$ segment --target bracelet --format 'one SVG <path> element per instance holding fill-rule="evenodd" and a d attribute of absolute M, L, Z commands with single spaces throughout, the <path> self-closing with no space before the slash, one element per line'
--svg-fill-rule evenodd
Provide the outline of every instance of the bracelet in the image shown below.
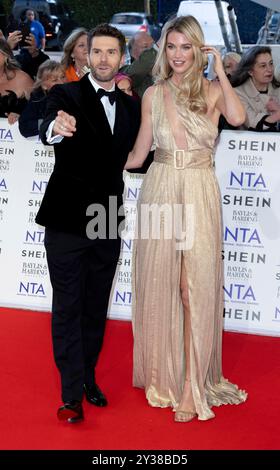
<path fill-rule="evenodd" d="M 268 113 L 267 115 L 264 115 L 261 120 L 257 123 L 256 128 L 257 131 L 262 131 L 264 126 L 268 127 L 269 129 L 272 128 L 274 129 L 275 127 L 275 123 L 270 123 L 266 121 L 266 117 L 267 118 L 269 117 Z"/>
<path fill-rule="evenodd" d="M 263 120 L 263 125 L 267 126 L 267 127 L 271 128 L 274 127 L 272 128 L 276 127 L 277 123 L 278 122 L 272 123 L 268 122 L 265 120 Z"/>

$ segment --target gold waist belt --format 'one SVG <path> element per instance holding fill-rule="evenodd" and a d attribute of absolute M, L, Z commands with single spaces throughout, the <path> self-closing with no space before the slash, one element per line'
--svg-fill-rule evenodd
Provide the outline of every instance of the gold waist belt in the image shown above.
<path fill-rule="evenodd" d="M 211 151 L 207 149 L 198 149 L 189 151 L 185 150 L 176 150 L 172 152 L 157 147 L 155 150 L 154 161 L 159 163 L 166 164 L 172 166 L 177 170 L 188 169 L 204 169 L 213 167 L 213 155 Z"/>

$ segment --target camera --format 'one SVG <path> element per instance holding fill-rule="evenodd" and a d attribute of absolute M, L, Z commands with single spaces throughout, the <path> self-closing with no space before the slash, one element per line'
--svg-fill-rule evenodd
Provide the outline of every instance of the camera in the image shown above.
<path fill-rule="evenodd" d="M 19 26 L 19 30 L 20 30 L 22 34 L 22 38 L 20 42 L 19 41 L 19 46 L 20 48 L 25 47 L 30 45 L 28 44 L 30 43 L 26 42 L 26 37 L 29 36 L 30 32 L 30 22 L 23 21 L 25 22 L 20 22 Z"/>

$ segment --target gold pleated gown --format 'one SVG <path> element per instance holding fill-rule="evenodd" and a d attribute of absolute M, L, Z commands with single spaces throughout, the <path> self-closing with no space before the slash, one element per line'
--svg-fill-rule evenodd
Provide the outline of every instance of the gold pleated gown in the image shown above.
<path fill-rule="evenodd" d="M 134 355 L 133 386 L 144 388 L 149 404 L 156 407 L 172 407 L 175 412 L 182 398 L 186 367 L 190 370 L 192 392 L 198 419 L 207 420 L 215 416 L 210 407 L 225 404 L 238 404 L 246 400 L 247 394 L 223 377 L 221 361 L 223 317 L 223 297 L 222 293 L 223 275 L 221 256 L 222 242 L 221 204 L 220 193 L 213 167 L 213 154 L 218 129 L 205 115 L 200 116 L 177 104 L 174 109 L 184 127 L 187 147 L 184 152 L 173 153 L 178 150 L 170 123 L 164 92 L 166 86 L 174 104 L 179 90 L 169 81 L 156 85 L 152 103 L 152 118 L 155 147 L 155 159 L 144 179 L 138 204 L 138 238 L 134 242 L 133 271 L 133 301 L 132 310 L 134 341 Z M 141 238 L 140 231 L 150 220 L 149 216 L 140 216 L 142 204 L 180 204 L 190 209 L 190 216 L 184 219 L 185 228 L 194 234 L 187 248 L 180 249 L 176 237 L 164 239 L 164 215 L 160 216 L 161 238 Z M 190 338 L 190 364 L 185 364 L 184 337 L 184 316 L 180 289 L 181 263 L 184 263 L 188 286 L 191 325 Z"/>

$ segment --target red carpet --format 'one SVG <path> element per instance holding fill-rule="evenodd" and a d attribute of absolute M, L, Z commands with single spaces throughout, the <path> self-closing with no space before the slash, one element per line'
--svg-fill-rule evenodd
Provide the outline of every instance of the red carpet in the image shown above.
<path fill-rule="evenodd" d="M 46 314 L 0 308 L 0 369 L 1 436 L 0 449 L 120 449 L 276 449 L 280 448 L 279 424 L 280 408 L 279 392 L 280 388 L 280 355 L 279 338 L 228 333 L 224 333 L 224 374 L 249 392 L 249 400 L 240 406 L 229 405 L 214 409 L 217 418 L 204 422 L 195 420 L 187 424 L 173 423 L 173 413 L 168 409 L 156 409 L 148 406 L 142 390 L 131 388 L 132 357 L 132 335 L 130 322 L 108 321 L 107 333 L 97 375 L 99 385 L 107 394 L 109 405 L 106 409 L 99 409 L 84 402 L 85 418 L 83 423 L 73 426 L 57 422 L 56 411 L 60 403 L 59 377 L 53 362 L 50 333 L 50 315 Z"/>

